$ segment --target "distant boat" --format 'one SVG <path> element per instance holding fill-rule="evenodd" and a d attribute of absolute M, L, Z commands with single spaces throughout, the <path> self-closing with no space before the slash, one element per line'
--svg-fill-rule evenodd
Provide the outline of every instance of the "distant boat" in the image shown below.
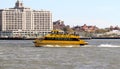
<path fill-rule="evenodd" d="M 69 47 L 73 46 L 74 47 L 78 47 L 82 45 L 83 47 L 83 45 L 87 45 L 88 43 L 89 42 L 84 42 L 86 41 L 80 39 L 80 36 L 73 34 L 67 34 L 62 31 L 58 30 L 52 30 L 50 34 L 48 34 L 42 38 L 38 38 L 33 41 L 33 42 L 36 48 L 37 47 L 50 47 L 48 46 L 57 47 L 67 47 L 65 46 Z"/>

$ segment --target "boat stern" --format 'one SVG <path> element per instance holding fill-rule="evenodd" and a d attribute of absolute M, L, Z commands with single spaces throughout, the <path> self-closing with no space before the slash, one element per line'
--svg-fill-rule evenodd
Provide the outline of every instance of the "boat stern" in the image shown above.
<path fill-rule="evenodd" d="M 35 46 L 35 47 L 39 47 L 39 39 L 35 39 L 33 42 Z"/>

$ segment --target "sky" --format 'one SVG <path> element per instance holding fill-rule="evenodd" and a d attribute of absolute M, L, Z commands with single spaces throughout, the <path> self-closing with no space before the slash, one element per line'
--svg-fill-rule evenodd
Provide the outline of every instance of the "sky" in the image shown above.
<path fill-rule="evenodd" d="M 85 24 L 99 27 L 100 28 L 104 28 L 112 26 L 119 26 L 120 28 L 120 0 L 19 0 L 23 2 L 25 7 L 29 7 L 35 10 L 42 10 L 40 9 L 51 11 L 52 13 L 52 17 L 53 21 L 61 20 L 64 21 L 65 25 L 75 26 L 77 25 L 81 26 Z M 0 9 L 9 8 L 15 7 L 14 6 L 14 5 L 17 0 L 0 0 Z"/>

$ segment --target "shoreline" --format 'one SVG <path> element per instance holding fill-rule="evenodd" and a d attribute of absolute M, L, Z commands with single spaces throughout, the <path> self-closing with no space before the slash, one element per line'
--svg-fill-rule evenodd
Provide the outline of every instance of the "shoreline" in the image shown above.
<path fill-rule="evenodd" d="M 81 37 L 83 38 L 79 38 L 84 40 L 97 39 L 120 39 L 120 37 Z M 35 40 L 37 38 L 6 38 L 0 37 L 0 40 Z"/>
<path fill-rule="evenodd" d="M 120 37 L 91 37 L 91 39 L 120 39 Z"/>
<path fill-rule="evenodd" d="M 3 38 L 0 37 L 0 40 L 33 40 L 37 38 L 5 38 L 1 37 Z"/>

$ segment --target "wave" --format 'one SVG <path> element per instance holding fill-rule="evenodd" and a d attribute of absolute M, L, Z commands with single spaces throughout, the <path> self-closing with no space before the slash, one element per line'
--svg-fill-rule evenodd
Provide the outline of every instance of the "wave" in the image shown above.
<path fill-rule="evenodd" d="M 120 45 L 116 45 L 108 44 L 102 44 L 96 47 L 120 47 Z"/>

